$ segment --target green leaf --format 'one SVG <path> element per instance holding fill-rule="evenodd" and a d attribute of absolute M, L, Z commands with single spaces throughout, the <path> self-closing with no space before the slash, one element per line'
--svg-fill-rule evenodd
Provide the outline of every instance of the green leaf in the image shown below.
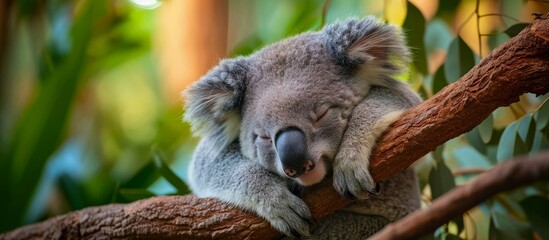
<path fill-rule="evenodd" d="M 486 156 L 481 154 L 472 147 L 468 146 L 464 146 L 458 148 L 453 151 L 453 154 L 458 163 L 460 168 L 469 168 L 473 167 L 488 168 L 486 169 L 493 167 L 490 161 Z"/>
<path fill-rule="evenodd" d="M 145 189 L 124 188 L 119 190 L 119 195 L 123 197 L 126 200 L 132 202 L 130 201 L 135 201 L 156 196 L 155 194 Z"/>
<path fill-rule="evenodd" d="M 407 42 L 411 50 L 413 58 L 413 63 L 418 71 L 424 75 L 428 75 L 428 63 L 426 58 L 424 42 L 425 28 L 425 20 L 420 10 L 414 5 L 411 2 L 407 1 L 407 14 L 403 24 L 403 28 L 407 35 Z"/>
<path fill-rule="evenodd" d="M 436 94 L 437 93 L 448 84 L 444 72 L 444 65 L 437 69 L 437 70 L 434 75 L 433 80 L 432 86 L 431 91 L 432 89 L 432 94 Z"/>
<path fill-rule="evenodd" d="M 444 144 L 443 144 L 439 146 L 433 151 L 432 155 L 436 162 L 442 162 L 444 158 L 443 157 L 444 148 Z"/>
<path fill-rule="evenodd" d="M 524 211 L 528 220 L 537 233 L 541 236 L 542 239 L 549 239 L 549 199 L 541 196 L 531 196 L 521 201 L 520 205 Z"/>
<path fill-rule="evenodd" d="M 445 76 L 449 84 L 458 80 L 462 76 L 467 73 L 470 69 L 474 67 L 475 63 L 475 59 L 474 54 L 464 41 L 459 37 L 453 40 L 448 49 L 445 63 L 444 68 L 445 72 Z"/>
<path fill-rule="evenodd" d="M 57 180 L 58 185 L 60 189 L 64 194 L 65 198 L 69 204 L 72 210 L 76 210 L 84 208 L 89 206 L 84 197 L 84 194 L 80 187 L 76 182 L 76 179 L 65 173 L 59 176 Z"/>
<path fill-rule="evenodd" d="M 465 137 L 470 144 L 479 152 L 483 154 L 487 154 L 487 147 L 480 136 L 479 129 L 480 128 L 475 127 L 470 131 L 465 134 Z"/>
<path fill-rule="evenodd" d="M 514 155 L 515 145 L 516 139 L 518 135 L 517 132 L 517 120 L 506 127 L 500 139 L 498 147 L 497 156 L 497 160 L 500 161 L 506 160 L 512 158 Z"/>
<path fill-rule="evenodd" d="M 509 37 L 513 37 L 519 34 L 520 32 L 521 31 L 529 25 L 529 23 L 518 23 L 514 25 L 505 30 L 504 33 L 508 35 Z"/>
<path fill-rule="evenodd" d="M 489 233 L 489 239 L 500 240 L 511 240 L 522 239 L 527 240 L 534 239 L 532 235 L 532 229 L 526 223 L 509 218 L 508 216 L 497 212 L 492 212 L 490 220 Z"/>
<path fill-rule="evenodd" d="M 146 165 L 141 168 L 133 177 L 124 184 L 123 185 L 124 188 L 142 188 L 147 187 L 156 181 L 160 176 L 159 172 L 154 161 L 149 161 Z"/>
<path fill-rule="evenodd" d="M 534 119 L 536 120 L 536 127 L 538 131 L 540 131 L 546 127 L 548 122 L 549 122 L 549 97 L 548 99 L 544 101 L 544 102 L 538 109 L 534 115 Z"/>
<path fill-rule="evenodd" d="M 535 154 L 546 149 L 549 149 L 549 134 L 545 134 L 545 137 L 543 132 L 536 132 L 534 138 L 531 151 L 532 154 Z M 549 131 L 549 128 L 545 128 L 548 129 Z"/>
<path fill-rule="evenodd" d="M 515 142 L 513 152 L 513 156 L 516 156 L 525 155 L 528 153 L 528 149 L 524 141 L 522 140 L 517 131 L 515 138 Z"/>
<path fill-rule="evenodd" d="M 429 175 L 429 183 L 431 188 L 432 198 L 434 200 L 455 187 L 455 183 L 454 178 L 450 170 L 443 161 L 435 162 L 437 163 L 433 167 Z"/>
<path fill-rule="evenodd" d="M 493 130 L 493 117 L 491 113 L 478 127 L 479 129 L 479 133 L 482 140 L 485 144 L 489 143 L 491 139 Z"/>
<path fill-rule="evenodd" d="M 528 114 L 519 121 L 519 123 L 517 131 L 520 137 L 523 141 L 525 145 L 525 146 L 528 151 L 532 149 L 534 139 L 536 132 L 536 123 L 533 119 L 532 114 Z"/>
<path fill-rule="evenodd" d="M 153 160 L 157 168 L 160 172 L 160 173 L 171 185 L 177 189 L 177 194 L 186 194 L 190 192 L 189 187 L 185 184 L 183 180 L 177 176 L 165 162 L 162 157 L 160 153 L 156 150 L 153 150 L 152 154 L 153 156 Z"/>
<path fill-rule="evenodd" d="M 506 35 L 507 34 L 493 32 L 493 33 L 489 35 L 487 40 L 489 49 L 493 49 L 497 48 L 497 47 L 510 39 L 510 37 Z"/>
<path fill-rule="evenodd" d="M 425 45 L 426 51 L 428 56 L 438 50 L 442 50 L 445 51 L 448 47 L 454 37 L 451 32 L 448 26 L 445 22 L 440 19 L 433 19 L 427 22 L 427 26 L 425 34 Z"/>

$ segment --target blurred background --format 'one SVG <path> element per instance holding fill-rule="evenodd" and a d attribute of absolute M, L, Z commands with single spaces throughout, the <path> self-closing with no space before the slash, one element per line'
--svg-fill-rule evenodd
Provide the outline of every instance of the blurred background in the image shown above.
<path fill-rule="evenodd" d="M 549 1 L 541 0 L 518 1 L 474 0 L 449 1 L 429 0 L 402 1 L 351 0 L 347 1 L 311 0 L 294 1 L 208 0 L 195 1 L 173 0 L 1 0 L 0 5 L 0 171 L 0 233 L 27 224 L 86 207 L 119 202 L 128 202 L 156 195 L 189 193 L 185 182 L 187 165 L 197 140 L 190 132 L 188 124 L 182 121 L 182 91 L 223 58 L 248 54 L 265 45 L 304 31 L 318 30 L 326 23 L 352 16 L 375 15 L 388 22 L 403 26 L 415 56 L 410 73 L 403 78 L 426 99 L 464 74 L 492 49 L 516 34 L 531 21 L 533 12 L 548 13 Z M 519 102 L 498 110 L 478 127 L 438 148 L 432 159 L 416 164 L 425 207 L 434 199 L 457 185 L 464 184 L 499 162 L 517 155 L 532 154 L 549 148 L 549 104 L 543 104 L 548 97 L 525 94 Z M 539 239 L 549 233 L 534 226 L 549 224 L 548 183 L 540 183 L 506 194 L 502 194 L 442 227 L 428 238 L 447 239 L 485 239 L 489 237 L 500 239 Z M 545 216 L 534 222 L 531 209 L 535 206 Z"/>

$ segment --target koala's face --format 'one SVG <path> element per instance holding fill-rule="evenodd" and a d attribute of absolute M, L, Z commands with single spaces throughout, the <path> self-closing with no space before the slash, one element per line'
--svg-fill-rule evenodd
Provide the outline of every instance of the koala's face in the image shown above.
<path fill-rule="evenodd" d="M 387 79 L 402 71 L 401 63 L 407 62 L 409 54 L 406 48 L 400 31 L 393 26 L 384 24 L 372 18 L 365 18 L 361 20 L 353 19 L 327 26 L 322 31 L 305 33 L 266 47 L 250 56 L 224 60 L 190 88 L 186 93 L 187 100 L 185 118 L 190 121 L 194 131 L 209 137 L 211 144 L 218 146 L 220 151 L 234 141 L 239 139 L 243 155 L 272 172 L 295 180 L 303 185 L 309 185 L 321 181 L 330 169 L 331 161 L 335 156 L 345 132 L 349 118 L 353 109 L 368 92 L 372 85 L 386 85 L 391 83 Z"/>
<path fill-rule="evenodd" d="M 308 33 L 270 46 L 251 56 L 249 79 L 246 95 L 243 100 L 241 133 L 240 138 L 243 154 L 255 160 L 265 168 L 282 176 L 289 176 L 302 185 L 310 185 L 321 181 L 329 170 L 331 161 L 336 154 L 353 108 L 363 98 L 363 94 L 350 79 L 352 76 L 348 70 L 336 64 L 314 33 Z"/>

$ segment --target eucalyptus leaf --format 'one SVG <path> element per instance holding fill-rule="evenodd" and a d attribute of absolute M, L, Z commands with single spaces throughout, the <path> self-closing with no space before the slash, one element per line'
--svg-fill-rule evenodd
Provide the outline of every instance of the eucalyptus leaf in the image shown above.
<path fill-rule="evenodd" d="M 180 194 L 185 194 L 190 192 L 189 188 L 181 178 L 176 175 L 170 167 L 166 164 L 161 155 L 157 150 L 153 150 L 152 154 L 153 156 L 153 160 L 157 168 L 160 172 L 160 173 L 171 185 L 177 189 L 177 193 Z"/>
<path fill-rule="evenodd" d="M 442 144 L 438 146 L 432 153 L 433 158 L 438 162 L 442 162 L 444 158 L 443 157 L 444 148 L 444 144 Z"/>
<path fill-rule="evenodd" d="M 465 134 L 465 137 L 468 142 L 479 152 L 483 154 L 487 154 L 487 145 L 485 144 L 480 136 L 479 129 L 476 127 L 470 131 Z"/>
<path fill-rule="evenodd" d="M 453 154 L 458 163 L 460 168 L 469 168 L 473 167 L 478 168 L 488 168 L 486 169 L 493 167 L 490 161 L 486 156 L 481 154 L 472 147 L 468 146 L 464 146 L 453 150 Z"/>
<path fill-rule="evenodd" d="M 59 176 L 57 180 L 57 185 L 64 195 L 72 210 L 76 210 L 84 208 L 89 206 L 84 197 L 81 187 L 77 184 L 76 179 L 65 173 Z"/>
<path fill-rule="evenodd" d="M 509 40 L 511 38 L 507 35 L 502 33 L 499 33 L 499 34 L 495 32 L 489 35 L 487 40 L 489 49 L 494 49 L 505 42 Z"/>
<path fill-rule="evenodd" d="M 441 161 L 436 163 L 431 170 L 429 177 L 429 182 L 431 189 L 432 199 L 436 199 L 456 186 L 455 183 L 454 178 L 450 170 L 444 162 L 445 161 Z"/>
<path fill-rule="evenodd" d="M 425 51 L 424 39 L 425 31 L 425 19 L 422 14 L 420 10 L 413 4 L 409 1 L 407 1 L 407 14 L 402 27 L 407 34 L 407 42 L 411 50 L 413 58 L 413 63 L 417 70 L 424 75 L 428 75 L 428 64 Z"/>
<path fill-rule="evenodd" d="M 525 223 L 508 217 L 507 215 L 496 212 L 492 212 L 490 221 L 489 234 L 489 239 L 500 240 L 513 240 L 520 239 L 529 240 L 533 240 L 532 229 Z"/>
<path fill-rule="evenodd" d="M 427 22 L 427 26 L 425 34 L 425 45 L 426 51 L 429 55 L 433 53 L 438 50 L 446 50 L 454 37 L 451 32 L 448 26 L 445 22 L 440 19 L 433 19 Z"/>
<path fill-rule="evenodd" d="M 518 129 L 517 131 L 520 137 L 523 141 L 527 150 L 530 151 L 532 148 L 533 143 L 536 131 L 536 123 L 533 119 L 532 114 L 529 114 L 519 120 Z"/>
<path fill-rule="evenodd" d="M 546 100 L 539 108 L 534 115 L 534 118 L 536 122 L 536 127 L 538 131 L 540 131 L 546 127 L 549 121 L 549 100 Z"/>
<path fill-rule="evenodd" d="M 159 171 L 157 171 L 156 163 L 154 161 L 150 161 L 145 165 L 123 185 L 123 188 L 143 188 L 147 187 L 156 181 L 160 176 Z"/>
<path fill-rule="evenodd" d="M 472 51 L 462 39 L 458 35 L 451 43 L 448 50 L 444 67 L 446 80 L 450 83 L 452 83 L 456 81 L 474 67 L 475 63 L 475 57 Z"/>
<path fill-rule="evenodd" d="M 528 149 L 525 142 L 522 140 L 517 131 L 515 138 L 515 142 L 513 152 L 513 156 L 519 156 L 528 154 Z"/>
<path fill-rule="evenodd" d="M 518 137 L 517 130 L 517 120 L 506 127 L 500 139 L 500 141 L 498 147 L 497 156 L 497 160 L 500 161 L 506 160 L 511 158 L 514 156 L 515 144 L 517 135 Z"/>
<path fill-rule="evenodd" d="M 514 25 L 505 30 L 504 33 L 508 35 L 509 37 L 513 37 L 517 35 L 525 28 L 530 24 L 528 23 L 518 23 Z"/>
<path fill-rule="evenodd" d="M 448 83 L 445 76 L 444 69 L 444 65 L 442 65 L 435 73 L 433 79 L 431 90 L 433 95 L 437 93 L 448 84 Z"/>
<path fill-rule="evenodd" d="M 478 127 L 479 129 L 479 133 L 482 140 L 485 144 L 489 143 L 491 139 L 493 130 L 493 117 L 491 113 Z"/>
<path fill-rule="evenodd" d="M 124 189 L 120 189 L 118 193 L 126 200 L 131 202 L 155 196 L 155 194 L 146 189 L 126 188 L 122 188 Z"/>
<path fill-rule="evenodd" d="M 545 136 L 543 132 L 536 131 L 535 134 L 532 146 L 531 153 L 534 154 L 549 148 L 549 134 L 545 134 Z M 549 131 L 549 128 L 547 128 L 548 129 Z"/>

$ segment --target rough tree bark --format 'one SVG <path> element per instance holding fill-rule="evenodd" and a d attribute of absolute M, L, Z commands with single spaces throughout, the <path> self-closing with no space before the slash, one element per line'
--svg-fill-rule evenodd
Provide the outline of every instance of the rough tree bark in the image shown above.
<path fill-rule="evenodd" d="M 379 140 L 377 148 L 373 150 L 371 170 L 376 181 L 382 181 L 403 170 L 419 158 L 446 141 L 472 129 L 497 108 L 518 101 L 520 95 L 527 92 L 542 94 L 549 92 L 549 19 L 537 19 L 517 36 L 497 48 L 457 82 L 446 87 L 433 97 L 404 113 L 401 119 L 394 123 L 383 137 Z M 1 236 L 0 239 L 21 239 L 44 238 L 50 239 L 79 238 L 141 238 L 168 239 L 173 238 L 196 239 L 212 238 L 235 239 L 264 239 L 275 238 L 281 236 L 267 222 L 252 214 L 246 213 L 212 199 L 198 199 L 192 195 L 172 197 L 156 197 L 124 205 L 118 204 L 89 208 L 53 218 L 44 222 L 20 228 Z M 338 195 L 328 180 L 307 192 L 304 198 L 311 210 L 314 219 L 319 219 L 350 203 Z"/>

